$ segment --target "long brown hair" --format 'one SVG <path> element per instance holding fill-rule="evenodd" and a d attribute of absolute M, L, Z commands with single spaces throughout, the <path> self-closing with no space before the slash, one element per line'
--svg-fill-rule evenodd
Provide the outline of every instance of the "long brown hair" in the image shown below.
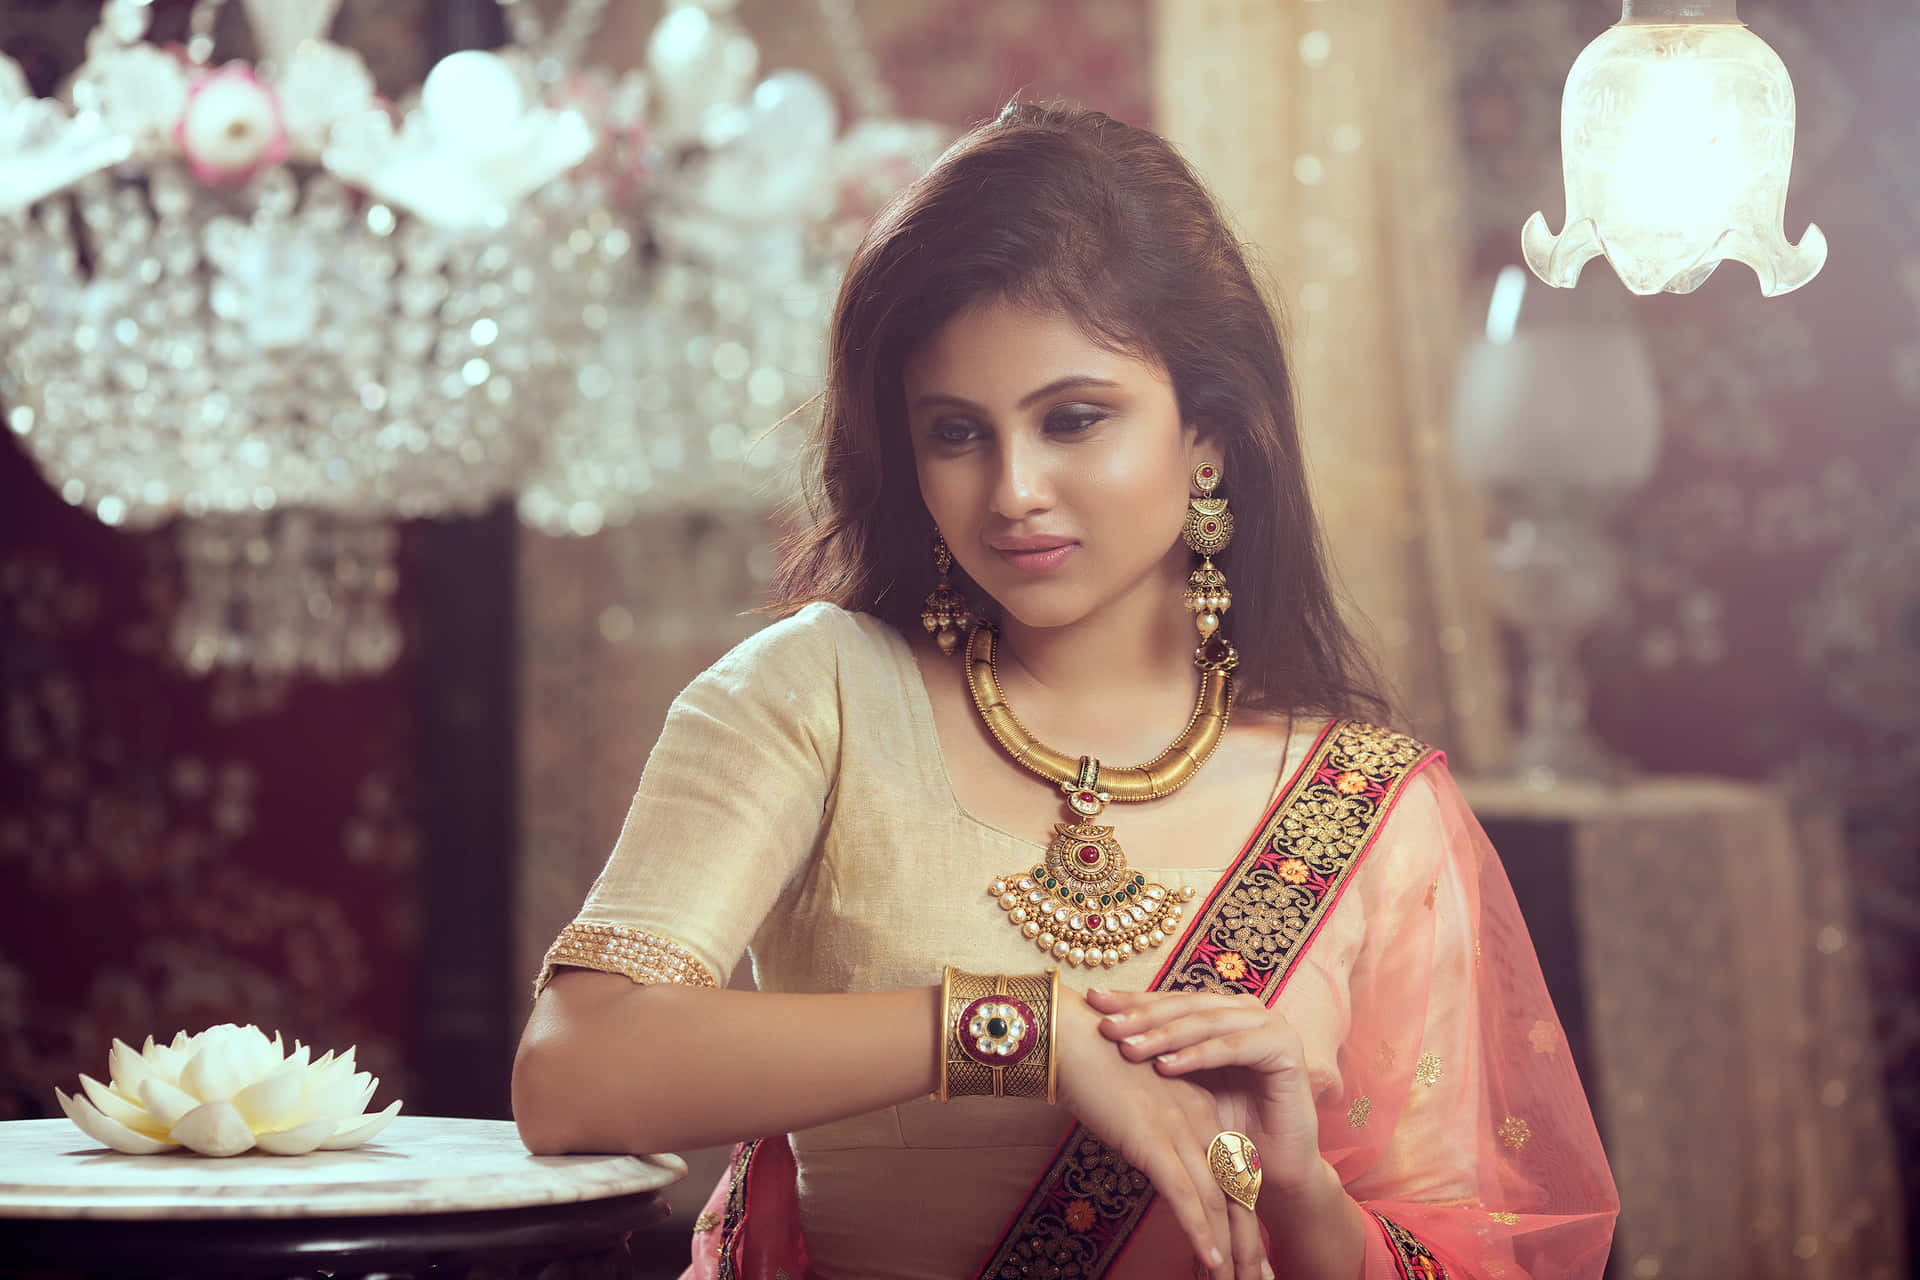
<path fill-rule="evenodd" d="M 933 583 L 930 518 L 921 500 L 906 422 L 902 371 L 907 361 L 946 321 L 975 300 L 997 297 L 1070 316 L 1095 340 L 1123 352 L 1157 358 L 1170 376 L 1182 417 L 1224 442 L 1225 488 L 1237 523 L 1234 544 L 1217 558 L 1235 597 L 1227 629 L 1241 654 L 1236 701 L 1251 706 L 1334 714 L 1388 714 L 1375 675 L 1337 610 L 1302 465 L 1290 375 L 1276 321 L 1212 198 L 1165 140 L 1091 110 L 1016 101 L 957 142 L 875 219 L 846 272 L 834 312 L 822 411 L 806 452 L 806 523 L 784 541 L 772 586 L 777 609 L 822 600 L 882 617 L 909 634 L 917 626 L 921 598 Z"/>

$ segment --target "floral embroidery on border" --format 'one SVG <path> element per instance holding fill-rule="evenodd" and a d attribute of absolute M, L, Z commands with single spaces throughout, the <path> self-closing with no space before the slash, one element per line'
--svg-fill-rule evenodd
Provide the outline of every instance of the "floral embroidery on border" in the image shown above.
<path fill-rule="evenodd" d="M 1396 1261 L 1402 1280 L 1447 1280 L 1449 1273 L 1422 1241 L 1397 1223 L 1381 1214 L 1367 1210 L 1381 1225 Z"/>
<path fill-rule="evenodd" d="M 1244 856 L 1198 909 L 1153 989 L 1214 991 L 1252 995 L 1270 1004 L 1371 841 L 1414 767 L 1433 752 L 1413 739 L 1359 722 L 1341 721 L 1324 733 L 1290 791 Z M 977 1274 L 980 1280 L 1015 1280 L 1041 1273 L 1095 1280 L 1106 1273 L 1155 1198 L 1147 1177 L 1076 1125 Z M 1444 1280 L 1444 1270 L 1405 1273 Z"/>

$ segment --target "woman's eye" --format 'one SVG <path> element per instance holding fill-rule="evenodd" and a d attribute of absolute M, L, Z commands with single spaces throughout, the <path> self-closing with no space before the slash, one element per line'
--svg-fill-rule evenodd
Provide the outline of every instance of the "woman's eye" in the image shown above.
<path fill-rule="evenodd" d="M 977 425 L 967 420 L 955 419 L 941 419 L 934 422 L 929 429 L 928 436 L 933 442 L 948 445 L 956 445 L 966 443 L 976 438 L 980 434 Z"/>
<path fill-rule="evenodd" d="M 1087 406 L 1059 408 L 1048 414 L 1046 424 L 1048 430 L 1058 434 L 1072 434 L 1088 430 L 1109 415 L 1103 410 Z"/>

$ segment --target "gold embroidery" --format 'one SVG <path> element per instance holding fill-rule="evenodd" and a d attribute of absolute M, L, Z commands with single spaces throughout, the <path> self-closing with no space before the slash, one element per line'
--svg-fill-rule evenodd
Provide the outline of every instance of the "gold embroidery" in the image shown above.
<path fill-rule="evenodd" d="M 1482 951 L 1480 938 L 1476 937 L 1474 941 L 1473 952 L 1473 963 L 1476 968 L 1480 967 L 1482 960 Z"/>
<path fill-rule="evenodd" d="M 713 974 L 685 945 L 661 935 L 620 925 L 576 922 L 565 927 L 547 953 L 535 985 L 535 996 L 545 987 L 558 967 L 566 965 L 619 974 L 641 984 L 669 984 L 713 988 L 721 985 Z"/>
<path fill-rule="evenodd" d="M 1370 812 L 1351 797 L 1343 796 L 1319 800 L 1303 799 L 1295 802 L 1281 822 L 1282 837 L 1294 851 L 1310 860 L 1336 858 L 1363 839 L 1367 829 Z"/>
<path fill-rule="evenodd" d="M 775 1280 L 792 1280 L 791 1274 L 783 1267 L 776 1267 Z"/>
<path fill-rule="evenodd" d="M 1518 1225 L 1519 1217 L 1518 1213 L 1503 1211 L 1489 1211 L 1488 1217 L 1493 1221 L 1505 1225 Z"/>
<path fill-rule="evenodd" d="M 1236 982 L 1245 977 L 1248 967 L 1245 958 L 1238 953 L 1229 951 L 1221 954 L 1215 958 L 1214 967 L 1221 977 L 1231 982 Z"/>
<path fill-rule="evenodd" d="M 1413 763 L 1426 748 L 1415 739 L 1375 726 L 1351 722 L 1340 744 L 1351 768 L 1373 776 L 1394 776 Z"/>
<path fill-rule="evenodd" d="M 1413 1074 L 1415 1080 L 1424 1085 L 1431 1086 L 1436 1084 L 1441 1078 L 1444 1070 L 1442 1060 L 1435 1054 L 1430 1052 L 1422 1055 L 1416 1062 Z"/>
<path fill-rule="evenodd" d="M 1310 871 L 1307 864 L 1303 859 L 1289 858 L 1279 863 L 1276 870 L 1282 880 L 1291 884 L 1302 884 L 1309 878 Z"/>
<path fill-rule="evenodd" d="M 720 1225 L 721 1219 L 718 1215 L 710 1211 L 706 1211 L 699 1214 L 695 1220 L 693 1227 L 693 1233 L 698 1234 L 713 1230 Z"/>
<path fill-rule="evenodd" d="M 1530 1126 L 1521 1118 L 1510 1116 L 1498 1127 L 1497 1133 L 1503 1143 L 1516 1152 L 1520 1151 L 1531 1136 Z"/>
<path fill-rule="evenodd" d="M 1528 1032 L 1528 1041 L 1534 1053 L 1544 1055 L 1552 1055 L 1559 1046 L 1559 1035 L 1553 1023 L 1543 1019 L 1533 1021 Z"/>
<path fill-rule="evenodd" d="M 1369 1121 L 1372 1105 L 1369 1098 L 1365 1095 L 1361 1095 L 1352 1103 L 1347 1113 L 1346 1119 L 1350 1127 L 1357 1128 L 1365 1127 Z"/>
<path fill-rule="evenodd" d="M 1097 1215 L 1092 1203 L 1085 1199 L 1075 1199 L 1068 1204 L 1064 1215 L 1067 1225 L 1077 1233 L 1084 1233 L 1094 1225 L 1097 1219 Z"/>

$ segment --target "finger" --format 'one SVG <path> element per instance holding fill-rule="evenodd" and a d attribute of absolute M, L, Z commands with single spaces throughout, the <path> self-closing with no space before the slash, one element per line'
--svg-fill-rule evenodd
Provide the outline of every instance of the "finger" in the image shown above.
<path fill-rule="evenodd" d="M 1188 1135 L 1176 1129 L 1161 1146 L 1162 1158 L 1147 1172 L 1156 1189 L 1174 1214 L 1177 1223 L 1192 1245 L 1195 1257 L 1203 1262 L 1211 1275 L 1215 1269 L 1214 1257 L 1225 1259 L 1224 1244 L 1230 1236 L 1224 1231 L 1216 1239 L 1213 1225 L 1202 1198 L 1201 1185 L 1211 1185 L 1210 1174 L 1204 1184 L 1196 1184 L 1189 1163 L 1180 1157 L 1179 1149 L 1189 1144 Z"/>
<path fill-rule="evenodd" d="M 1134 991 L 1103 988 L 1092 988 L 1087 991 L 1088 1002 L 1113 1011 L 1125 1011 L 1167 1005 L 1199 1005 L 1231 1001 L 1242 1001 L 1253 998 L 1245 995 L 1211 992 Z"/>
<path fill-rule="evenodd" d="M 1232 1032 L 1187 1046 L 1154 1055 L 1154 1066 L 1164 1076 L 1181 1076 L 1194 1072 L 1230 1066 L 1253 1068 L 1272 1075 L 1280 1075 L 1301 1065 L 1302 1059 L 1270 1025 Z M 1122 1045 L 1123 1056 L 1129 1047 Z"/>
<path fill-rule="evenodd" d="M 1156 998 L 1135 1001 L 1102 1017 L 1099 1024 L 1104 1034 L 1113 1035 L 1117 1030 L 1129 1034 L 1193 1013 L 1213 1009 L 1242 1008 L 1265 1009 L 1264 1005 L 1250 997 L 1213 993 L 1145 993 Z"/>
<path fill-rule="evenodd" d="M 1179 1051 L 1207 1040 L 1249 1030 L 1272 1026 L 1272 1017 L 1266 1010 L 1256 1007 L 1228 1008 L 1201 1011 L 1183 1016 L 1168 1023 L 1128 1034 L 1119 1040 L 1122 1056 L 1131 1061 L 1142 1062 L 1166 1053 Z"/>
<path fill-rule="evenodd" d="M 1272 1274 L 1265 1255 L 1265 1247 L 1257 1215 L 1236 1201 L 1230 1201 L 1227 1208 L 1231 1239 L 1231 1261 L 1235 1280 L 1262 1280 Z"/>
<path fill-rule="evenodd" d="M 1204 1255 L 1216 1280 L 1234 1280 L 1234 1263 L 1226 1251 L 1231 1248 L 1232 1232 L 1227 1213 L 1229 1200 L 1213 1178 L 1207 1162 L 1207 1149 L 1213 1135 L 1219 1128 L 1217 1110 L 1209 1100 L 1195 1108 L 1189 1116 L 1188 1131 L 1178 1142 L 1178 1153 L 1194 1183 L 1212 1240 L 1220 1242 L 1220 1253 L 1213 1255 Z"/>

